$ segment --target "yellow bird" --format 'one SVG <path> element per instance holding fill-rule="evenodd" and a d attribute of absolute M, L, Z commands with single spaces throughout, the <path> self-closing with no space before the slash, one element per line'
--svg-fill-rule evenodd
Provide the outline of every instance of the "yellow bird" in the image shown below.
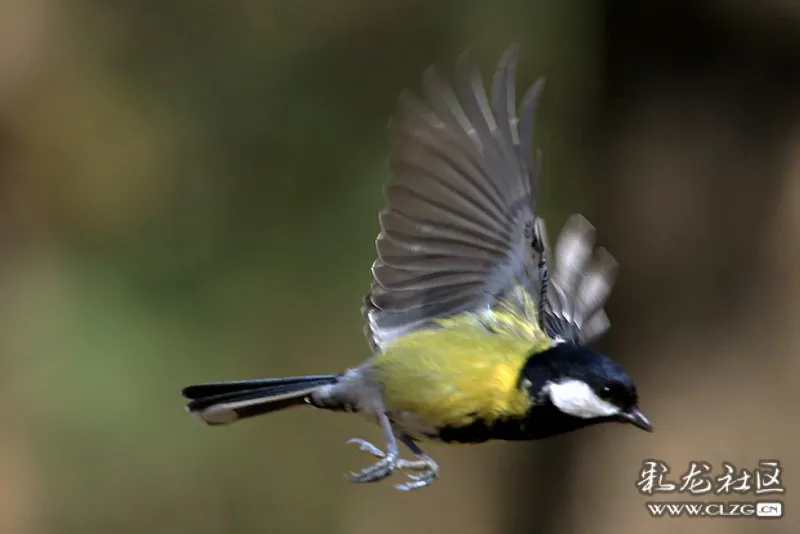
<path fill-rule="evenodd" d="M 300 405 L 361 414 L 381 427 L 387 440 L 384 450 L 361 439 L 349 440 L 378 461 L 350 477 L 351 482 L 376 482 L 401 469 L 410 479 L 395 486 L 405 491 L 430 485 L 440 473 L 436 462 L 422 451 L 418 442 L 477 443 L 489 440 L 527 440 L 545 438 L 604 422 L 625 422 L 650 431 L 652 426 L 640 411 L 634 381 L 616 362 L 587 346 L 611 325 L 603 309 L 613 284 L 616 263 L 604 249 L 594 250 L 592 226 L 582 216 L 572 216 L 562 231 L 551 259 L 544 224 L 534 209 L 541 159 L 532 146 L 535 108 L 544 83 L 540 79 L 525 92 L 517 116 L 515 89 L 517 46 L 504 53 L 492 82 L 491 98 L 487 95 L 478 69 L 467 51 L 457 59 L 454 86 L 443 80 L 431 66 L 422 77 L 423 99 L 404 92 L 389 127 L 391 180 L 384 189 L 387 206 L 381 213 L 372 285 L 362 310 L 372 357 L 344 373 L 202 384 L 184 388 L 188 411 L 213 426 Z M 398 443 L 404 443 L 414 459 L 400 459 Z M 547 275 L 551 260 L 554 265 L 552 278 Z"/>

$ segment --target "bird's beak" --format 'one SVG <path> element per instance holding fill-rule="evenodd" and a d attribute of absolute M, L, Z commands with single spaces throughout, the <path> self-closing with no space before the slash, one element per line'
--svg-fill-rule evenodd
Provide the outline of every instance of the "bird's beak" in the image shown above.
<path fill-rule="evenodd" d="M 633 408 L 630 410 L 620 414 L 623 421 L 631 424 L 645 431 L 652 432 L 652 426 L 650 422 L 638 408 Z"/>

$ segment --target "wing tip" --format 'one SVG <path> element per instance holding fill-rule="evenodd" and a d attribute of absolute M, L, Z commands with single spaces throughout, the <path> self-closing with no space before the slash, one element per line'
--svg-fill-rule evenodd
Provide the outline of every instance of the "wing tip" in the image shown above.
<path fill-rule="evenodd" d="M 421 79 L 423 86 L 427 86 L 435 84 L 443 83 L 439 73 L 439 70 L 436 64 L 434 63 L 425 68 L 422 74 Z"/>
<path fill-rule="evenodd" d="M 474 55 L 473 51 L 471 47 L 467 47 L 460 52 L 456 58 L 455 62 L 457 66 L 458 65 L 463 64 L 469 62 L 474 62 Z"/>
<path fill-rule="evenodd" d="M 619 263 L 616 259 L 606 247 L 600 246 L 595 249 L 594 255 L 595 261 L 602 265 L 604 269 L 611 273 L 611 276 L 615 274 L 619 267 Z"/>
<path fill-rule="evenodd" d="M 503 63 L 509 60 L 518 58 L 520 47 L 520 43 L 511 43 L 505 50 L 501 56 L 500 63 Z"/>
<path fill-rule="evenodd" d="M 589 234 L 594 234 L 596 230 L 595 226 L 583 215 L 579 213 L 574 213 L 569 216 L 563 226 L 562 235 L 566 236 L 569 235 L 576 235 L 582 237 L 580 238 L 590 237 Z"/>
<path fill-rule="evenodd" d="M 537 107 L 545 88 L 547 77 L 543 75 L 537 78 L 528 88 L 523 96 L 521 106 L 521 117 L 531 121 L 534 119 L 535 111 Z"/>

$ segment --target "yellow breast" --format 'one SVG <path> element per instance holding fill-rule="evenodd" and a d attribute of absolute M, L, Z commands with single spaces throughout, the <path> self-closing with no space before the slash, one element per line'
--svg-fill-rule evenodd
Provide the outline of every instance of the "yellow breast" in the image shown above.
<path fill-rule="evenodd" d="M 372 376 L 382 387 L 387 410 L 418 420 L 420 424 L 434 428 L 465 426 L 478 419 L 491 423 L 499 418 L 521 416 L 528 410 L 531 402 L 529 395 L 518 387 L 522 367 L 530 355 L 547 347 L 549 343 L 543 340 L 533 347 L 530 341 L 506 335 L 492 333 L 473 324 L 466 323 L 443 328 L 413 332 L 395 341 L 371 360 Z"/>

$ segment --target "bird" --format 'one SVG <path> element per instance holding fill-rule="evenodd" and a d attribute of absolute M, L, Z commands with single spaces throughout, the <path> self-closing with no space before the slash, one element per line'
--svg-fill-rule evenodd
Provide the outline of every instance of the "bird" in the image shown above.
<path fill-rule="evenodd" d="M 382 448 L 358 437 L 347 441 L 375 459 L 367 468 L 345 475 L 351 483 L 379 482 L 398 472 L 407 476 L 394 487 L 405 492 L 426 487 L 440 477 L 439 465 L 421 449 L 426 442 L 476 444 L 491 440 L 522 441 L 550 438 L 604 422 L 626 423 L 652 433 L 652 425 L 640 410 L 636 384 L 620 364 L 591 346 L 611 325 L 604 308 L 616 279 L 618 265 L 607 249 L 595 246 L 595 228 L 579 213 L 568 218 L 551 249 L 543 219 L 536 215 L 536 200 L 541 172 L 541 152 L 533 148 L 534 120 L 545 78 L 538 78 L 524 93 L 517 112 L 516 83 L 519 45 L 511 45 L 501 57 L 488 94 L 472 51 L 466 50 L 456 58 L 452 85 L 432 66 L 423 72 L 420 95 L 403 90 L 388 126 L 390 177 L 384 187 L 385 207 L 381 212 L 370 289 L 362 304 L 364 331 L 372 355 L 362 363 L 339 373 L 197 384 L 182 389 L 187 411 L 209 425 L 223 425 L 293 407 L 308 406 L 323 410 L 359 414 L 382 429 L 385 444 Z M 400 443 L 411 455 L 401 458 Z"/>

